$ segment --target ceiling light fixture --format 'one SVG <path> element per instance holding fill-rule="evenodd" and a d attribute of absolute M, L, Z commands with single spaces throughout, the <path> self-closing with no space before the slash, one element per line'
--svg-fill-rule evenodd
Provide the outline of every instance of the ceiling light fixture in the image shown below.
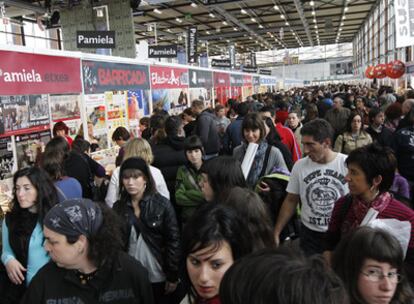
<path fill-rule="evenodd" d="M 286 21 L 285 24 L 287 26 L 289 26 L 289 22 Z"/>
<path fill-rule="evenodd" d="M 191 5 L 193 8 L 197 8 L 198 6 L 196 3 L 192 2 Z"/>
<path fill-rule="evenodd" d="M 209 15 L 209 17 L 214 18 L 215 18 L 215 15 L 214 14 L 210 12 Z"/>
<path fill-rule="evenodd" d="M 263 27 L 260 23 L 259 25 L 259 28 L 262 29 L 263 29 Z"/>
<path fill-rule="evenodd" d="M 314 1 L 310 1 L 309 5 L 312 6 L 314 6 L 315 2 L 314 4 Z"/>
<path fill-rule="evenodd" d="M 178 18 L 174 19 L 179 23 L 182 23 L 183 22 L 182 19 Z"/>
<path fill-rule="evenodd" d="M 276 10 L 279 10 L 279 7 L 276 5 L 275 4 L 273 8 Z"/>
<path fill-rule="evenodd" d="M 228 25 L 229 24 L 225 21 L 222 21 L 223 26 L 224 25 Z"/>
<path fill-rule="evenodd" d="M 349 9 L 349 7 L 345 7 L 344 11 L 347 12 Z"/>
<path fill-rule="evenodd" d="M 285 16 L 282 14 L 280 15 L 281 19 L 285 19 Z"/>
<path fill-rule="evenodd" d="M 238 31 L 238 28 L 236 27 L 233 28 L 234 31 Z"/>
<path fill-rule="evenodd" d="M 315 11 L 312 11 L 311 14 L 314 15 L 315 15 Z"/>
<path fill-rule="evenodd" d="M 246 9 L 245 11 L 242 7 L 241 12 L 243 14 L 247 14 Z"/>
<path fill-rule="evenodd" d="M 153 12 L 158 14 L 162 14 L 162 11 L 158 10 L 160 9 L 155 8 L 153 11 Z"/>
<path fill-rule="evenodd" d="M 251 18 L 252 23 L 253 22 L 256 22 L 256 19 L 255 18 Z"/>

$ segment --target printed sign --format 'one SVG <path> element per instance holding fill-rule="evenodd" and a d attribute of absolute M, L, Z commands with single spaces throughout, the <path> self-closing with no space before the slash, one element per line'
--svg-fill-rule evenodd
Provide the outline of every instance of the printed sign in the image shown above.
<path fill-rule="evenodd" d="M 57 56 L 39 55 L 25 53 L 5 51 L 0 51 L 0 95 L 48 94 L 80 93 L 82 89 L 80 78 L 80 60 L 75 58 L 70 58 Z"/>
<path fill-rule="evenodd" d="M 187 36 L 188 42 L 187 40 L 188 50 L 188 61 L 189 63 L 193 63 L 197 62 L 197 39 L 198 41 L 197 32 L 197 27 L 190 27 L 188 30 Z"/>
<path fill-rule="evenodd" d="M 264 75 L 270 76 L 271 74 L 271 70 L 261 69 L 259 70 L 259 74 Z"/>
<path fill-rule="evenodd" d="M 236 87 L 242 87 L 243 85 L 243 77 L 242 75 L 230 74 L 230 82 L 231 86 Z"/>
<path fill-rule="evenodd" d="M 257 73 L 257 67 L 248 66 L 244 66 L 242 69 L 243 72 L 252 73 Z"/>
<path fill-rule="evenodd" d="M 243 78 L 243 86 L 252 86 L 252 76 L 248 76 L 244 75 Z"/>
<path fill-rule="evenodd" d="M 151 58 L 176 58 L 177 56 L 177 45 L 164 45 L 162 46 L 148 46 L 148 57 Z"/>
<path fill-rule="evenodd" d="M 231 61 L 228 59 L 213 59 L 211 64 L 213 68 L 214 67 L 229 68 L 231 68 Z"/>
<path fill-rule="evenodd" d="M 116 63 L 101 62 L 95 61 L 82 61 L 83 80 L 85 93 L 88 94 L 102 93 L 106 91 L 122 90 L 150 89 L 150 84 L 149 79 L 148 66 Z"/>
<path fill-rule="evenodd" d="M 235 45 L 233 44 L 229 46 L 229 54 L 231 66 L 231 68 L 234 68 L 236 65 L 236 52 Z"/>
<path fill-rule="evenodd" d="M 226 73 L 214 72 L 213 74 L 214 82 L 214 86 L 217 87 L 230 87 L 230 74 Z"/>
<path fill-rule="evenodd" d="M 249 64 L 253 67 L 256 67 L 257 66 L 256 59 L 256 53 L 254 52 L 250 52 L 250 63 L 252 64 Z"/>
<path fill-rule="evenodd" d="M 260 77 L 258 76 L 253 76 L 253 86 L 260 86 Z"/>
<path fill-rule="evenodd" d="M 178 68 L 174 68 L 155 66 L 150 66 L 151 81 L 151 85 L 152 89 L 163 89 L 184 88 L 188 88 L 188 69 Z"/>
<path fill-rule="evenodd" d="M 406 0 L 399 0 L 394 2 L 394 9 L 396 32 L 396 47 L 399 48 L 414 45 L 414 1 Z"/>
<path fill-rule="evenodd" d="M 115 31 L 77 31 L 77 48 L 108 48 L 112 49 L 116 48 L 115 39 Z"/>
<path fill-rule="evenodd" d="M 260 84 L 263 85 L 275 85 L 276 83 L 276 79 L 272 77 L 260 77 Z"/>
<path fill-rule="evenodd" d="M 212 88 L 213 84 L 212 73 L 208 71 L 190 69 L 189 72 L 189 87 L 192 88 Z"/>

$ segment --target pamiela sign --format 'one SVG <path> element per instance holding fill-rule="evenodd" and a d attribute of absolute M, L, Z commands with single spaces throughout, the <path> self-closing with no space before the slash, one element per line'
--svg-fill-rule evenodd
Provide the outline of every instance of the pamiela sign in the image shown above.
<path fill-rule="evenodd" d="M 176 58 L 177 56 L 177 45 L 164 45 L 160 46 L 149 46 L 148 49 L 148 57 L 151 58 Z"/>
<path fill-rule="evenodd" d="M 112 49 L 116 48 L 115 39 L 115 31 L 77 31 L 77 48 L 105 48 Z"/>

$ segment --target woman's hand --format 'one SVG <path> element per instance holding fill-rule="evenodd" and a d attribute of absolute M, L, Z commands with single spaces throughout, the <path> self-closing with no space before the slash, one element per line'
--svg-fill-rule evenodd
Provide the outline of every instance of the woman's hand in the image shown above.
<path fill-rule="evenodd" d="M 25 279 L 25 276 L 23 272 L 27 271 L 26 270 L 22 265 L 20 262 L 13 258 L 14 259 L 9 260 L 6 265 L 5 265 L 8 276 L 12 283 L 18 285 L 22 284 Z"/>
<path fill-rule="evenodd" d="M 176 289 L 179 283 L 179 281 L 175 282 L 170 282 L 166 281 L 165 286 L 165 294 L 169 294 L 174 292 Z"/>
<path fill-rule="evenodd" d="M 269 192 L 271 190 L 268 184 L 262 181 L 258 186 L 258 189 L 262 192 Z"/>

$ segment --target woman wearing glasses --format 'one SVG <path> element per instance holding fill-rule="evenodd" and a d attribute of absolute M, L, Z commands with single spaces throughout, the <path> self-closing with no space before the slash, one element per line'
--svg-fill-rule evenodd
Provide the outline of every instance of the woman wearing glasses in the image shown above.
<path fill-rule="evenodd" d="M 332 264 L 333 268 L 343 281 L 350 297 L 352 304 L 384 304 L 393 303 L 404 304 L 413 303 L 414 296 L 407 278 L 404 274 L 403 265 L 404 257 L 401 245 L 395 238 L 385 231 L 375 229 L 368 227 L 361 227 L 353 233 L 342 239 L 333 255 Z"/>

